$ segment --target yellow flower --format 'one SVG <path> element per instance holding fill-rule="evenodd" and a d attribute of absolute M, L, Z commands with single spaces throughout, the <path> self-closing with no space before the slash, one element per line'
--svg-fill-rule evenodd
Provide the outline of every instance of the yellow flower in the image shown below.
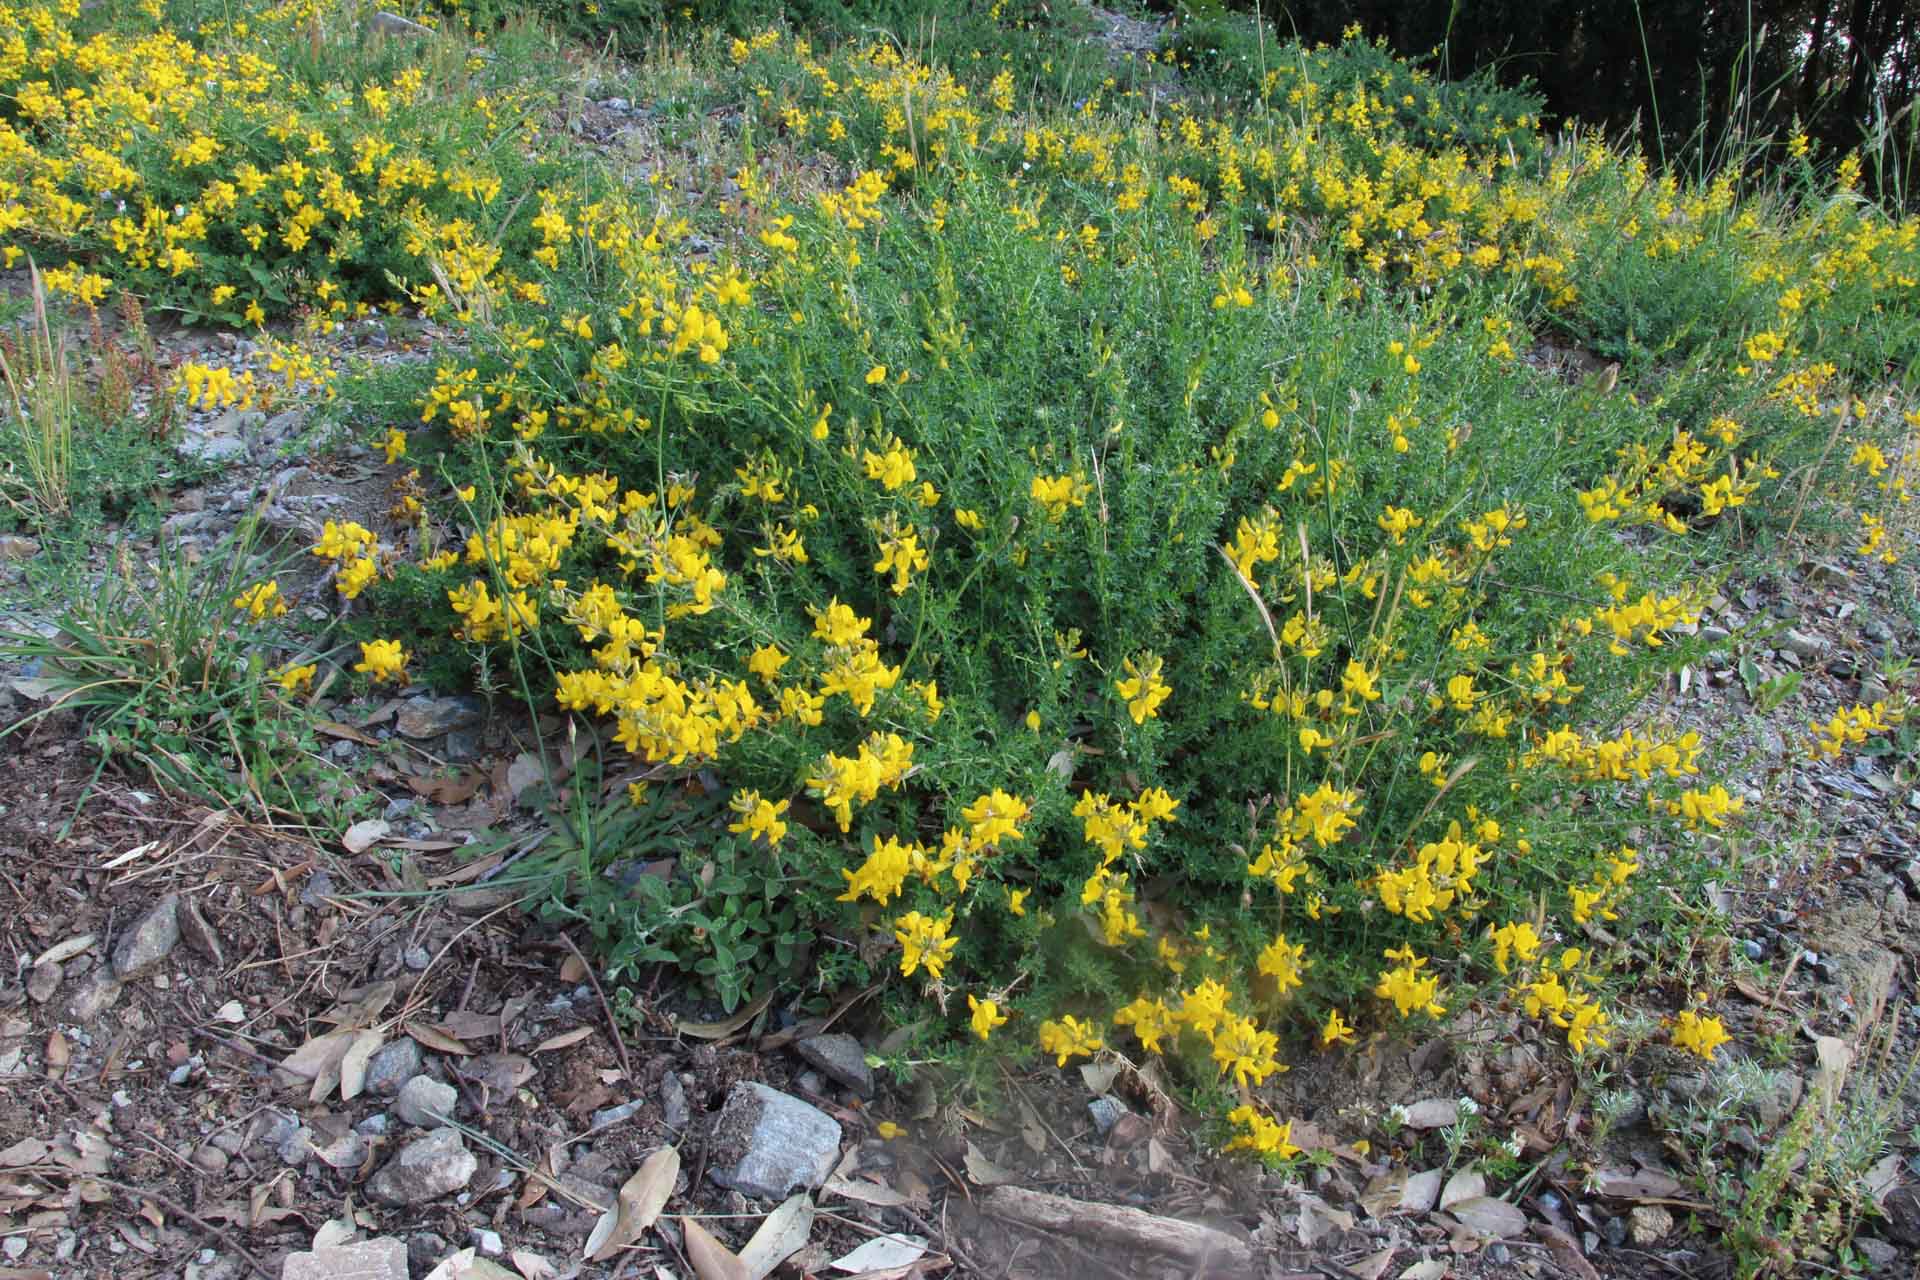
<path fill-rule="evenodd" d="M 314 663 L 302 665 L 290 665 L 272 674 L 269 678 L 280 687 L 282 691 L 290 695 L 297 694 L 311 685 L 318 668 Z"/>
<path fill-rule="evenodd" d="M 1340 1043 L 1351 1043 L 1355 1037 L 1355 1029 L 1345 1022 L 1340 1011 L 1335 1009 L 1330 1011 L 1328 1019 L 1321 1033 L 1321 1043 L 1325 1048 Z"/>
<path fill-rule="evenodd" d="M 1066 1015 L 1058 1021 L 1046 1020 L 1039 1029 L 1038 1040 L 1043 1051 L 1056 1056 L 1056 1066 L 1064 1066 L 1070 1057 L 1091 1055 L 1105 1046 L 1091 1022 L 1083 1022 L 1071 1015 Z"/>
<path fill-rule="evenodd" d="M 365 673 L 376 684 L 399 680 L 410 655 L 401 646 L 398 641 L 385 639 L 361 642 L 361 661 L 352 668 L 355 672 Z"/>
<path fill-rule="evenodd" d="M 1282 1125 L 1261 1114 L 1252 1105 L 1242 1105 L 1229 1112 L 1229 1121 L 1245 1130 L 1227 1144 L 1225 1150 L 1246 1149 L 1261 1155 L 1287 1159 L 1299 1154 L 1302 1149 L 1290 1143 L 1291 1121 Z"/>
<path fill-rule="evenodd" d="M 996 1002 L 992 1000 L 981 1001 L 969 994 L 968 1003 L 971 1014 L 970 1025 L 975 1034 L 983 1041 L 988 1040 L 992 1031 L 1008 1022 L 1007 1016 L 1000 1013 Z"/>
<path fill-rule="evenodd" d="M 1025 915 L 1024 902 L 1030 892 L 1027 888 L 1011 891 L 1009 902 L 1009 910 L 1012 915 L 1020 917 Z"/>
<path fill-rule="evenodd" d="M 1131 658 L 1124 660 L 1123 667 L 1129 677 L 1116 682 L 1115 689 L 1127 702 L 1128 712 L 1136 725 L 1143 724 L 1145 719 L 1155 717 L 1159 707 L 1172 692 L 1161 678 L 1163 661 L 1158 655 L 1148 652 L 1142 654 L 1138 662 Z"/>
<path fill-rule="evenodd" d="M 762 839 L 770 846 L 778 845 L 788 830 L 788 824 L 780 819 L 789 807 L 789 801 L 770 802 L 762 798 L 756 789 L 736 793 L 730 800 L 730 809 L 740 817 L 728 826 L 729 831 L 745 834 L 749 840 Z"/>
<path fill-rule="evenodd" d="M 395 463 L 405 456 L 407 448 L 407 438 L 405 433 L 397 428 L 392 428 L 382 442 L 386 462 L 390 465 Z"/>
<path fill-rule="evenodd" d="M 883 364 L 877 364 L 870 369 L 865 376 L 866 385 L 877 385 L 884 382 L 888 375 L 888 368 Z"/>
<path fill-rule="evenodd" d="M 1056 476 L 1035 476 L 1030 483 L 1030 497 L 1043 509 L 1049 523 L 1058 523 L 1070 508 L 1084 507 L 1089 485 L 1075 475 L 1064 474 Z"/>
<path fill-rule="evenodd" d="M 268 617 L 283 617 L 288 611 L 286 602 L 280 597 L 277 581 L 270 580 L 255 585 L 234 598 L 232 602 L 233 608 L 247 613 L 252 620 L 261 621 Z"/>
<path fill-rule="evenodd" d="M 947 936 L 954 918 L 950 909 L 945 916 L 937 918 L 928 917 L 917 911 L 907 913 L 896 921 L 895 934 L 903 949 L 900 971 L 903 977 L 910 977 L 922 966 L 935 981 L 941 978 L 945 964 L 958 944 L 958 939 Z"/>
<path fill-rule="evenodd" d="M 901 1136 L 906 1132 L 902 1127 L 890 1121 L 882 1121 L 876 1127 L 876 1131 L 883 1140 L 892 1140 Z"/>
<path fill-rule="evenodd" d="M 1687 1010 L 1678 1015 L 1672 1034 L 1674 1044 L 1695 1054 L 1708 1061 L 1713 1061 L 1717 1047 L 1732 1041 L 1719 1017 L 1701 1018 L 1695 1011 Z"/>

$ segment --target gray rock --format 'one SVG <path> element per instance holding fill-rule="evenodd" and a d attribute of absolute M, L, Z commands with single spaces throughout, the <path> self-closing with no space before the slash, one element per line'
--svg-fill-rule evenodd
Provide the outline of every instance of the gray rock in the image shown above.
<path fill-rule="evenodd" d="M 415 1075 L 400 1089 L 393 1110 L 397 1117 L 404 1123 L 420 1127 L 433 1127 L 441 1124 L 453 1115 L 458 1099 L 458 1092 L 453 1086 L 433 1079 L 425 1075 Z"/>
<path fill-rule="evenodd" d="M 1666 1208 L 1656 1205 L 1642 1205 L 1633 1208 L 1630 1214 L 1630 1234 L 1635 1243 L 1644 1247 L 1657 1243 L 1672 1231 L 1674 1224 L 1673 1216 Z"/>
<path fill-rule="evenodd" d="M 786 1198 L 796 1187 L 817 1188 L 830 1171 L 840 1152 L 841 1126 L 828 1115 L 807 1103 L 752 1081 L 735 1084 L 714 1126 L 709 1175 L 717 1185 L 754 1197 L 775 1200 Z"/>
<path fill-rule="evenodd" d="M 1107 1134 L 1122 1116 L 1129 1114 L 1129 1109 L 1120 1101 L 1110 1096 L 1102 1096 L 1092 1100 L 1087 1107 L 1097 1132 L 1103 1136 Z"/>
<path fill-rule="evenodd" d="M 430 738 L 479 723 L 485 718 L 487 706 L 481 699 L 464 695 L 443 697 L 427 697 L 410 700 L 400 707 L 395 717 L 395 728 L 401 735 L 414 739 Z"/>
<path fill-rule="evenodd" d="M 1802 659 L 1811 659 L 1817 657 L 1827 649 L 1828 643 L 1825 639 L 1807 634 L 1796 629 L 1789 628 L 1781 638 L 1780 647 Z"/>
<path fill-rule="evenodd" d="M 863 1047 L 855 1037 L 842 1034 L 828 1034 L 807 1038 L 796 1043 L 795 1049 L 802 1058 L 838 1083 L 864 1097 L 871 1096 L 873 1088 L 872 1072 L 866 1061 Z"/>
<path fill-rule="evenodd" d="M 406 1244 L 395 1238 L 382 1238 L 374 1240 L 287 1255 L 281 1274 L 281 1280 L 408 1280 L 408 1250 Z"/>
<path fill-rule="evenodd" d="M 392 1130 L 392 1119 L 387 1113 L 376 1113 L 367 1117 L 355 1125 L 355 1132 L 365 1137 L 384 1137 Z"/>
<path fill-rule="evenodd" d="M 660 1091 L 664 1126 L 677 1134 L 686 1131 L 690 1118 L 690 1110 L 684 1086 L 677 1073 L 668 1070 L 662 1077 Z"/>
<path fill-rule="evenodd" d="M 465 763 L 477 759 L 484 749 L 484 734 L 475 728 L 462 728 L 449 731 L 443 751 L 444 758 L 451 763 Z"/>
<path fill-rule="evenodd" d="M 103 967 L 94 969 L 89 980 L 66 1000 L 66 1021 L 79 1024 L 90 1024 L 119 1000 L 125 986 Z"/>
<path fill-rule="evenodd" d="M 174 450 L 184 461 L 212 464 L 246 459 L 250 451 L 247 437 L 265 421 L 265 415 L 256 410 L 241 410 L 234 408 L 208 421 L 187 423 Z"/>
<path fill-rule="evenodd" d="M 230 1155 L 219 1147 L 209 1144 L 198 1147 L 190 1158 L 194 1166 L 209 1174 L 217 1175 L 225 1171 L 230 1161 Z"/>
<path fill-rule="evenodd" d="M 499 1256 L 504 1250 L 504 1243 L 502 1238 L 495 1230 L 475 1228 L 472 1233 L 472 1238 L 480 1253 L 491 1256 Z"/>
<path fill-rule="evenodd" d="M 644 1109 L 645 1101 L 637 1099 L 623 1104 L 598 1110 L 592 1114 L 591 1128 L 598 1130 L 616 1125 L 630 1118 Z"/>
<path fill-rule="evenodd" d="M 404 1084 L 420 1072 L 423 1060 L 421 1048 L 410 1036 L 404 1036 L 384 1046 L 373 1055 L 368 1063 L 364 1087 L 367 1092 L 380 1096 L 391 1096 L 398 1093 Z"/>
<path fill-rule="evenodd" d="M 247 1140 L 248 1145 L 277 1151 L 286 1141 L 297 1133 L 301 1127 L 293 1116 L 282 1112 L 269 1110 L 261 1113 L 252 1124 Z"/>
<path fill-rule="evenodd" d="M 368 29 L 373 33 L 385 36 L 420 37 L 428 36 L 432 33 L 432 29 L 390 12 L 378 11 L 367 21 Z"/>
<path fill-rule="evenodd" d="M 1891 1267 L 1900 1261 L 1903 1255 L 1900 1249 L 1884 1241 L 1871 1237 L 1856 1237 L 1853 1242 L 1854 1247 L 1871 1269 L 1878 1270 Z"/>
<path fill-rule="evenodd" d="M 56 962 L 46 962 L 34 967 L 25 984 L 27 994 L 36 1003 L 46 1003 L 57 992 L 62 976 L 62 967 Z"/>
<path fill-rule="evenodd" d="M 284 1136 L 277 1145 L 277 1154 L 284 1164 L 297 1167 L 304 1164 L 314 1152 L 314 1143 L 315 1135 L 312 1129 L 305 1126 L 298 1126 Z"/>
<path fill-rule="evenodd" d="M 424 1276 L 433 1270 L 449 1251 L 449 1245 L 444 1237 L 429 1231 L 409 1232 L 408 1243 L 409 1259 L 415 1274 Z"/>
<path fill-rule="evenodd" d="M 180 939 L 180 928 L 178 919 L 179 899 L 175 893 L 164 897 L 137 922 L 116 944 L 112 958 L 115 975 L 122 980 L 137 976 L 156 966 L 169 955 Z"/>
<path fill-rule="evenodd" d="M 478 1168 L 477 1158 L 465 1149 L 459 1131 L 444 1126 L 407 1144 L 367 1182 L 367 1193 L 373 1201 L 396 1207 L 422 1204 L 457 1191 L 466 1186 Z"/>

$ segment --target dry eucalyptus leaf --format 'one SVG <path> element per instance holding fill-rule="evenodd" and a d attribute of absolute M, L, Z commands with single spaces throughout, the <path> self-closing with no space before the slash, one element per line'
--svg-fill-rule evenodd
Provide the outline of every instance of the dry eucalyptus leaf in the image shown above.
<path fill-rule="evenodd" d="M 1409 1129 L 1424 1130 L 1439 1128 L 1454 1124 L 1459 1118 L 1458 1104 L 1451 1098 L 1424 1099 L 1405 1108 L 1406 1114 L 1404 1123 Z"/>
<path fill-rule="evenodd" d="M 443 1053 L 455 1055 L 471 1055 L 474 1051 L 460 1040 L 425 1024 L 408 1024 L 402 1028 L 406 1034 L 423 1046 Z"/>
<path fill-rule="evenodd" d="M 357 1227 L 351 1222 L 342 1218 L 333 1218 L 323 1223 L 313 1236 L 311 1248 L 315 1250 L 335 1247 L 352 1241 L 358 1233 Z"/>
<path fill-rule="evenodd" d="M 650 1155 L 620 1189 L 615 1206 L 603 1214 L 587 1241 L 583 1254 L 588 1260 L 603 1261 L 619 1250 L 636 1242 L 655 1222 L 674 1190 L 680 1168 L 678 1148 L 666 1147 Z"/>
<path fill-rule="evenodd" d="M 1361 1280 L 1379 1280 L 1385 1273 L 1397 1252 L 1396 1248 L 1389 1247 L 1352 1264 L 1347 1269 Z"/>
<path fill-rule="evenodd" d="M 1120 1064 L 1109 1062 L 1083 1064 L 1080 1068 L 1080 1074 L 1089 1091 L 1097 1097 L 1108 1093 L 1120 1071 Z"/>
<path fill-rule="evenodd" d="M 741 1260 L 723 1246 L 695 1219 L 683 1216 L 680 1220 L 683 1229 L 687 1257 L 699 1280 L 749 1280 L 749 1275 Z"/>
<path fill-rule="evenodd" d="M 1414 1264 L 1400 1273 L 1400 1280 L 1444 1280 L 1448 1272 L 1448 1263 L 1438 1259 L 1429 1259 Z"/>
<path fill-rule="evenodd" d="M 1833 1102 L 1839 1097 L 1855 1055 L 1853 1048 L 1844 1041 L 1836 1037 L 1823 1035 L 1816 1038 L 1815 1042 L 1818 1064 L 1814 1074 L 1814 1089 L 1821 1096 L 1823 1112 L 1830 1113 Z"/>
<path fill-rule="evenodd" d="M 367 1070 L 370 1059 L 386 1041 L 385 1033 L 377 1030 L 367 1030 L 357 1034 L 340 1060 L 339 1079 L 342 1100 L 352 1100 L 364 1091 Z"/>
<path fill-rule="evenodd" d="M 703 1039 L 717 1040 L 730 1036 L 744 1028 L 770 1004 L 775 990 L 770 989 L 729 1018 L 715 1022 L 677 1022 L 674 1027 L 681 1034 Z"/>
<path fill-rule="evenodd" d="M 559 1050 L 571 1047 L 580 1043 L 594 1034 L 595 1028 L 587 1026 L 583 1026 L 554 1036 L 533 1047 L 530 1052 L 536 1054 L 542 1052 Z"/>
<path fill-rule="evenodd" d="M 1480 1235 L 1495 1239 L 1503 1239 L 1523 1233 L 1527 1228 L 1527 1219 L 1522 1211 L 1510 1203 L 1493 1197 L 1480 1196 L 1467 1199 L 1452 1205 L 1448 1211 L 1465 1225 Z"/>
<path fill-rule="evenodd" d="M 837 1270 L 851 1274 L 883 1269 L 906 1267 L 919 1260 L 926 1252 L 927 1243 L 924 1238 L 910 1235 L 892 1234 L 872 1238 L 846 1254 L 832 1261 L 830 1265 Z"/>
<path fill-rule="evenodd" d="M 523 1280 L 555 1280 L 559 1273 L 557 1267 L 542 1255 L 523 1249 L 514 1249 L 508 1254 Z"/>
<path fill-rule="evenodd" d="M 489 1259 L 479 1256 L 474 1248 L 468 1247 L 446 1258 L 427 1275 L 426 1280 L 522 1280 L 515 1273 Z"/>
<path fill-rule="evenodd" d="M 369 819 L 354 824 L 347 829 L 342 838 L 342 844 L 351 855 L 363 853 L 389 834 L 391 830 L 391 824 L 382 819 Z"/>
<path fill-rule="evenodd" d="M 1019 1175 L 1000 1166 L 987 1157 L 972 1143 L 967 1142 L 965 1151 L 964 1162 L 968 1177 L 976 1184 L 985 1187 L 1015 1184 L 1021 1180 Z"/>
<path fill-rule="evenodd" d="M 1486 1196 L 1486 1180 L 1477 1170 L 1467 1169 L 1454 1174 L 1447 1182 L 1439 1197 L 1439 1208 L 1444 1211 L 1450 1210 L 1453 1205 L 1462 1201 Z"/>
<path fill-rule="evenodd" d="M 806 1194 L 797 1194 L 784 1201 L 767 1216 L 740 1253 L 739 1260 L 746 1272 L 748 1280 L 762 1280 L 783 1262 L 808 1244 L 814 1217 L 814 1205 Z"/>
<path fill-rule="evenodd" d="M 316 1079 L 331 1065 L 337 1071 L 339 1061 L 351 1046 L 358 1033 L 350 1029 L 324 1033 L 305 1042 L 280 1062 L 280 1069 L 294 1076 L 309 1080 Z"/>
<path fill-rule="evenodd" d="M 33 959 L 31 967 L 37 967 L 44 964 L 57 964 L 80 955 L 91 947 L 96 940 L 96 935 L 85 934 L 72 937 L 49 948 Z"/>
<path fill-rule="evenodd" d="M 1428 1212 L 1434 1208 L 1442 1188 L 1442 1171 L 1435 1169 L 1412 1174 L 1406 1178 L 1398 1208 L 1401 1212 L 1420 1213 Z"/>
<path fill-rule="evenodd" d="M 863 1179 L 848 1179 L 830 1178 L 823 1184 L 822 1191 L 846 1199 L 883 1207 L 894 1207 L 908 1204 L 912 1198 L 897 1190 Z"/>

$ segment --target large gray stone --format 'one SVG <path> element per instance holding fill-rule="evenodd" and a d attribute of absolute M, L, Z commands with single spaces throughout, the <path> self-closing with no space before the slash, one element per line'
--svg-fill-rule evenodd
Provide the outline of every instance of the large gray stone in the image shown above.
<path fill-rule="evenodd" d="M 404 1123 L 420 1127 L 433 1127 L 439 1125 L 452 1116 L 458 1100 L 457 1090 L 451 1085 L 437 1081 L 426 1075 L 415 1075 L 400 1089 L 393 1111 Z"/>
<path fill-rule="evenodd" d="M 168 894 L 143 916 L 116 944 L 112 958 L 115 976 L 122 980 L 130 979 L 154 967 L 169 955 L 180 939 L 180 930 L 178 918 L 179 900 L 177 894 Z"/>
<path fill-rule="evenodd" d="M 840 1154 L 841 1129 L 838 1123 L 814 1106 L 752 1081 L 735 1084 L 714 1126 L 710 1176 L 716 1184 L 750 1196 L 773 1200 L 783 1199 L 797 1187 L 815 1188 L 823 1182 Z"/>
<path fill-rule="evenodd" d="M 381 1096 L 391 1096 L 397 1094 L 406 1082 L 418 1074 L 423 1064 L 423 1056 L 418 1043 L 408 1036 L 403 1036 L 379 1049 L 368 1062 L 365 1084 L 366 1092 Z"/>
<path fill-rule="evenodd" d="M 459 1131 L 449 1127 L 442 1127 L 409 1143 L 366 1183 L 368 1196 L 376 1202 L 392 1206 L 419 1205 L 464 1188 L 477 1170 L 478 1161 L 464 1146 Z"/>
<path fill-rule="evenodd" d="M 409 700 L 399 708 L 395 718 L 395 728 L 400 734 L 413 739 L 426 739 L 479 723 L 485 718 L 487 707 L 481 699 L 464 695 L 443 697 L 423 697 Z"/>
<path fill-rule="evenodd" d="M 396 1238 L 381 1238 L 373 1240 L 288 1255 L 283 1265 L 281 1280 L 409 1280 L 407 1245 Z"/>
<path fill-rule="evenodd" d="M 872 1072 L 866 1061 L 865 1051 L 860 1042 L 852 1036 L 835 1033 L 811 1037 L 798 1042 L 794 1048 L 802 1058 L 833 1080 L 865 1097 L 871 1096 L 873 1088 Z"/>

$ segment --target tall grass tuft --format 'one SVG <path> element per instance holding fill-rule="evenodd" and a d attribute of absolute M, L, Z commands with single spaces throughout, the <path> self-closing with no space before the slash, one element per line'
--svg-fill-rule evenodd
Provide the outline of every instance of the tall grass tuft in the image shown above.
<path fill-rule="evenodd" d="M 50 318 L 43 281 L 36 267 L 31 267 L 33 313 L 22 333 L 0 341 L 0 372 L 6 384 L 7 487 L 24 495 L 28 503 L 50 516 L 65 515 L 69 509 L 72 471 L 72 440 L 76 400 L 64 333 L 57 336 Z M 17 506 L 28 505 L 9 493 L 7 500 Z"/>

